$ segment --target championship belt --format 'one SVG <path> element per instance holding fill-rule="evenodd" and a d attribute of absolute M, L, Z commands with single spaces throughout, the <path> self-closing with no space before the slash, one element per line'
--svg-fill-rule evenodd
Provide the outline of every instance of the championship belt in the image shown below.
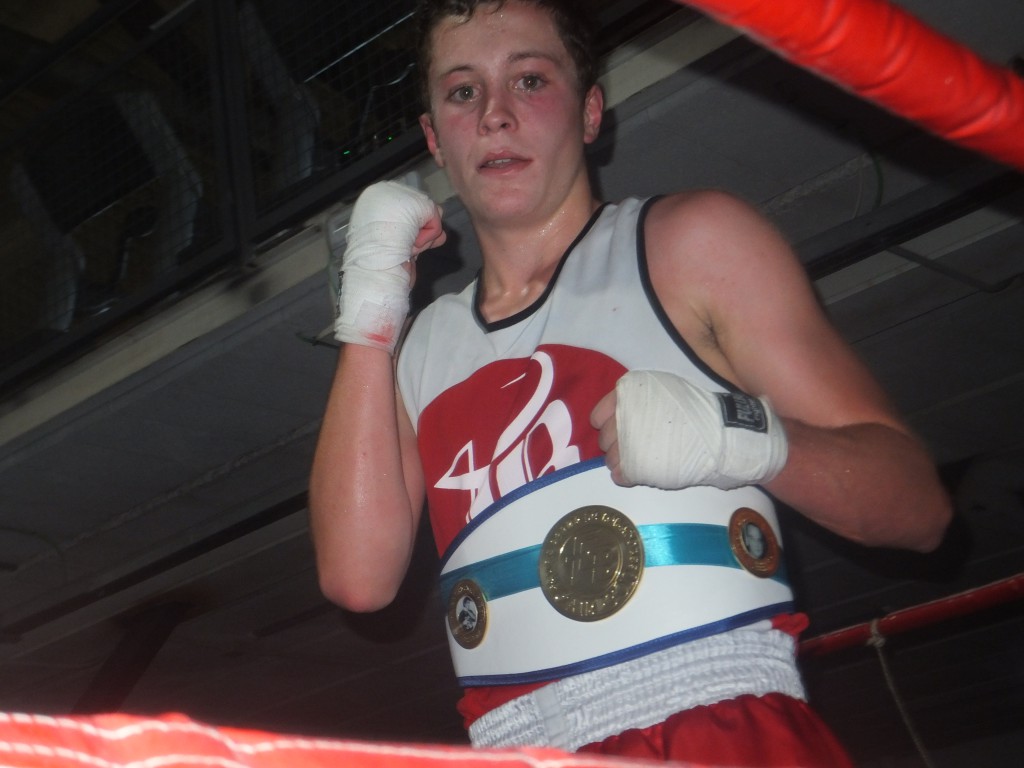
<path fill-rule="evenodd" d="M 770 497 L 756 486 L 727 491 L 708 486 L 669 491 L 643 486 L 625 488 L 614 483 L 602 457 L 550 473 L 506 495 L 475 517 L 452 543 L 442 559 L 440 590 L 447 607 L 446 629 L 457 677 L 462 686 L 513 684 L 551 680 L 622 662 L 680 643 L 743 626 L 792 609 L 793 596 L 783 568 L 778 524 Z"/>

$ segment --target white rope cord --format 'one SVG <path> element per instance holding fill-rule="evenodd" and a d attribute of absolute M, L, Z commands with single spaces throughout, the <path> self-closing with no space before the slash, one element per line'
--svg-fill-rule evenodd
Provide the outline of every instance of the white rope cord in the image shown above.
<path fill-rule="evenodd" d="M 908 733 L 925 765 L 929 768 L 935 767 L 911 719 L 903 701 L 896 688 L 895 682 L 883 650 L 886 640 L 878 628 L 879 620 L 875 619 L 871 623 L 871 637 L 867 643 L 875 649 L 887 686 L 899 712 Z"/>

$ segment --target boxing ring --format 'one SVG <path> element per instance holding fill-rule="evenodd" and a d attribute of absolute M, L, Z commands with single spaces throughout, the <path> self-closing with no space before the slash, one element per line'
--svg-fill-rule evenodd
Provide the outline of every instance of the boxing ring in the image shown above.
<path fill-rule="evenodd" d="M 789 60 L 951 142 L 967 147 L 1017 169 L 1024 169 L 1024 81 L 1010 70 L 995 66 L 883 0 L 678 0 L 740 31 Z M 353 768 L 441 765 L 572 768 L 636 766 L 638 762 L 563 753 L 552 749 L 471 750 L 467 747 L 389 744 L 310 738 L 206 725 L 176 714 L 151 719 L 123 714 L 64 717 L 0 713 L 0 766 L 72 768 L 207 766 L 266 768 L 315 768 L 342 765 Z M 1024 597 L 1023 575 L 804 642 L 801 652 L 811 655 L 877 641 L 879 637 Z"/>
<path fill-rule="evenodd" d="M 314 738 L 208 725 L 175 713 L 152 719 L 117 713 L 88 716 L 66 717 L 0 713 L 0 766 L 14 768 L 186 768 L 202 766 L 217 768 L 348 768 L 422 768 L 455 765 L 465 768 L 628 768 L 643 765 L 640 761 L 565 753 L 552 749 L 536 748 L 477 750 L 457 746 L 381 743 Z M 821 655 L 857 646 L 878 645 L 888 637 L 1024 599 L 1024 572 L 1004 580 L 891 613 L 876 620 L 827 633 L 801 642 L 800 651 L 803 656 Z"/>
<path fill-rule="evenodd" d="M 918 124 L 941 138 L 979 152 L 1008 165 L 1024 170 L 1024 80 L 1011 70 L 994 65 L 885 0 L 680 0 L 676 0 L 736 29 L 770 50 L 864 99 Z"/>
<path fill-rule="evenodd" d="M 433 745 L 408 745 L 320 739 L 204 725 L 176 713 L 150 719 L 121 714 L 74 717 L 56 717 L 0 713 L 0 766 L 24 768 L 390 768 L 421 768 L 454 765 L 466 768 L 636 768 L 638 762 L 564 753 L 553 749 L 531 748 L 500 750 L 472 750 L 468 748 Z"/>

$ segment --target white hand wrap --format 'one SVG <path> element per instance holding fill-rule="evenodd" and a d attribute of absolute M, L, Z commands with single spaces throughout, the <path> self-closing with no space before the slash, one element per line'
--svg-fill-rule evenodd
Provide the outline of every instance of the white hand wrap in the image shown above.
<path fill-rule="evenodd" d="M 766 401 L 740 393 L 711 393 L 671 373 L 652 371 L 631 371 L 619 379 L 616 388 L 616 422 L 621 473 L 628 482 L 671 490 L 700 485 L 710 485 L 726 490 L 768 481 L 780 472 L 787 460 L 788 446 L 782 423 Z"/>
<path fill-rule="evenodd" d="M 422 228 L 440 211 L 426 194 L 397 182 L 385 181 L 368 186 L 359 196 L 349 221 L 346 236 L 347 244 L 341 266 L 342 280 L 338 300 L 338 314 L 334 326 L 336 340 L 374 347 L 393 353 L 409 308 L 410 276 L 404 265 L 411 258 L 413 246 Z"/>

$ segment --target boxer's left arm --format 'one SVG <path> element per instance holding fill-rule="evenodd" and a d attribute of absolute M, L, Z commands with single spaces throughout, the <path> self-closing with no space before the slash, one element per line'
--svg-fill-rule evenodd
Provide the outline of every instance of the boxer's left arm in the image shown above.
<path fill-rule="evenodd" d="M 760 482 L 778 498 L 822 526 L 862 544 L 928 551 L 938 546 L 951 515 L 951 506 L 928 452 L 897 415 L 878 384 L 827 320 L 799 261 L 773 227 L 747 205 L 721 193 L 698 193 L 665 198 L 652 207 L 646 226 L 648 264 L 654 289 L 678 331 L 716 372 L 762 402 L 778 419 L 785 446 L 783 462 L 756 478 L 740 477 L 744 482 Z M 619 439 L 615 416 L 616 397 L 613 391 L 597 406 L 592 417 L 618 482 L 633 481 L 622 473 Z M 728 488 L 729 483 L 713 479 L 709 483 Z"/>

